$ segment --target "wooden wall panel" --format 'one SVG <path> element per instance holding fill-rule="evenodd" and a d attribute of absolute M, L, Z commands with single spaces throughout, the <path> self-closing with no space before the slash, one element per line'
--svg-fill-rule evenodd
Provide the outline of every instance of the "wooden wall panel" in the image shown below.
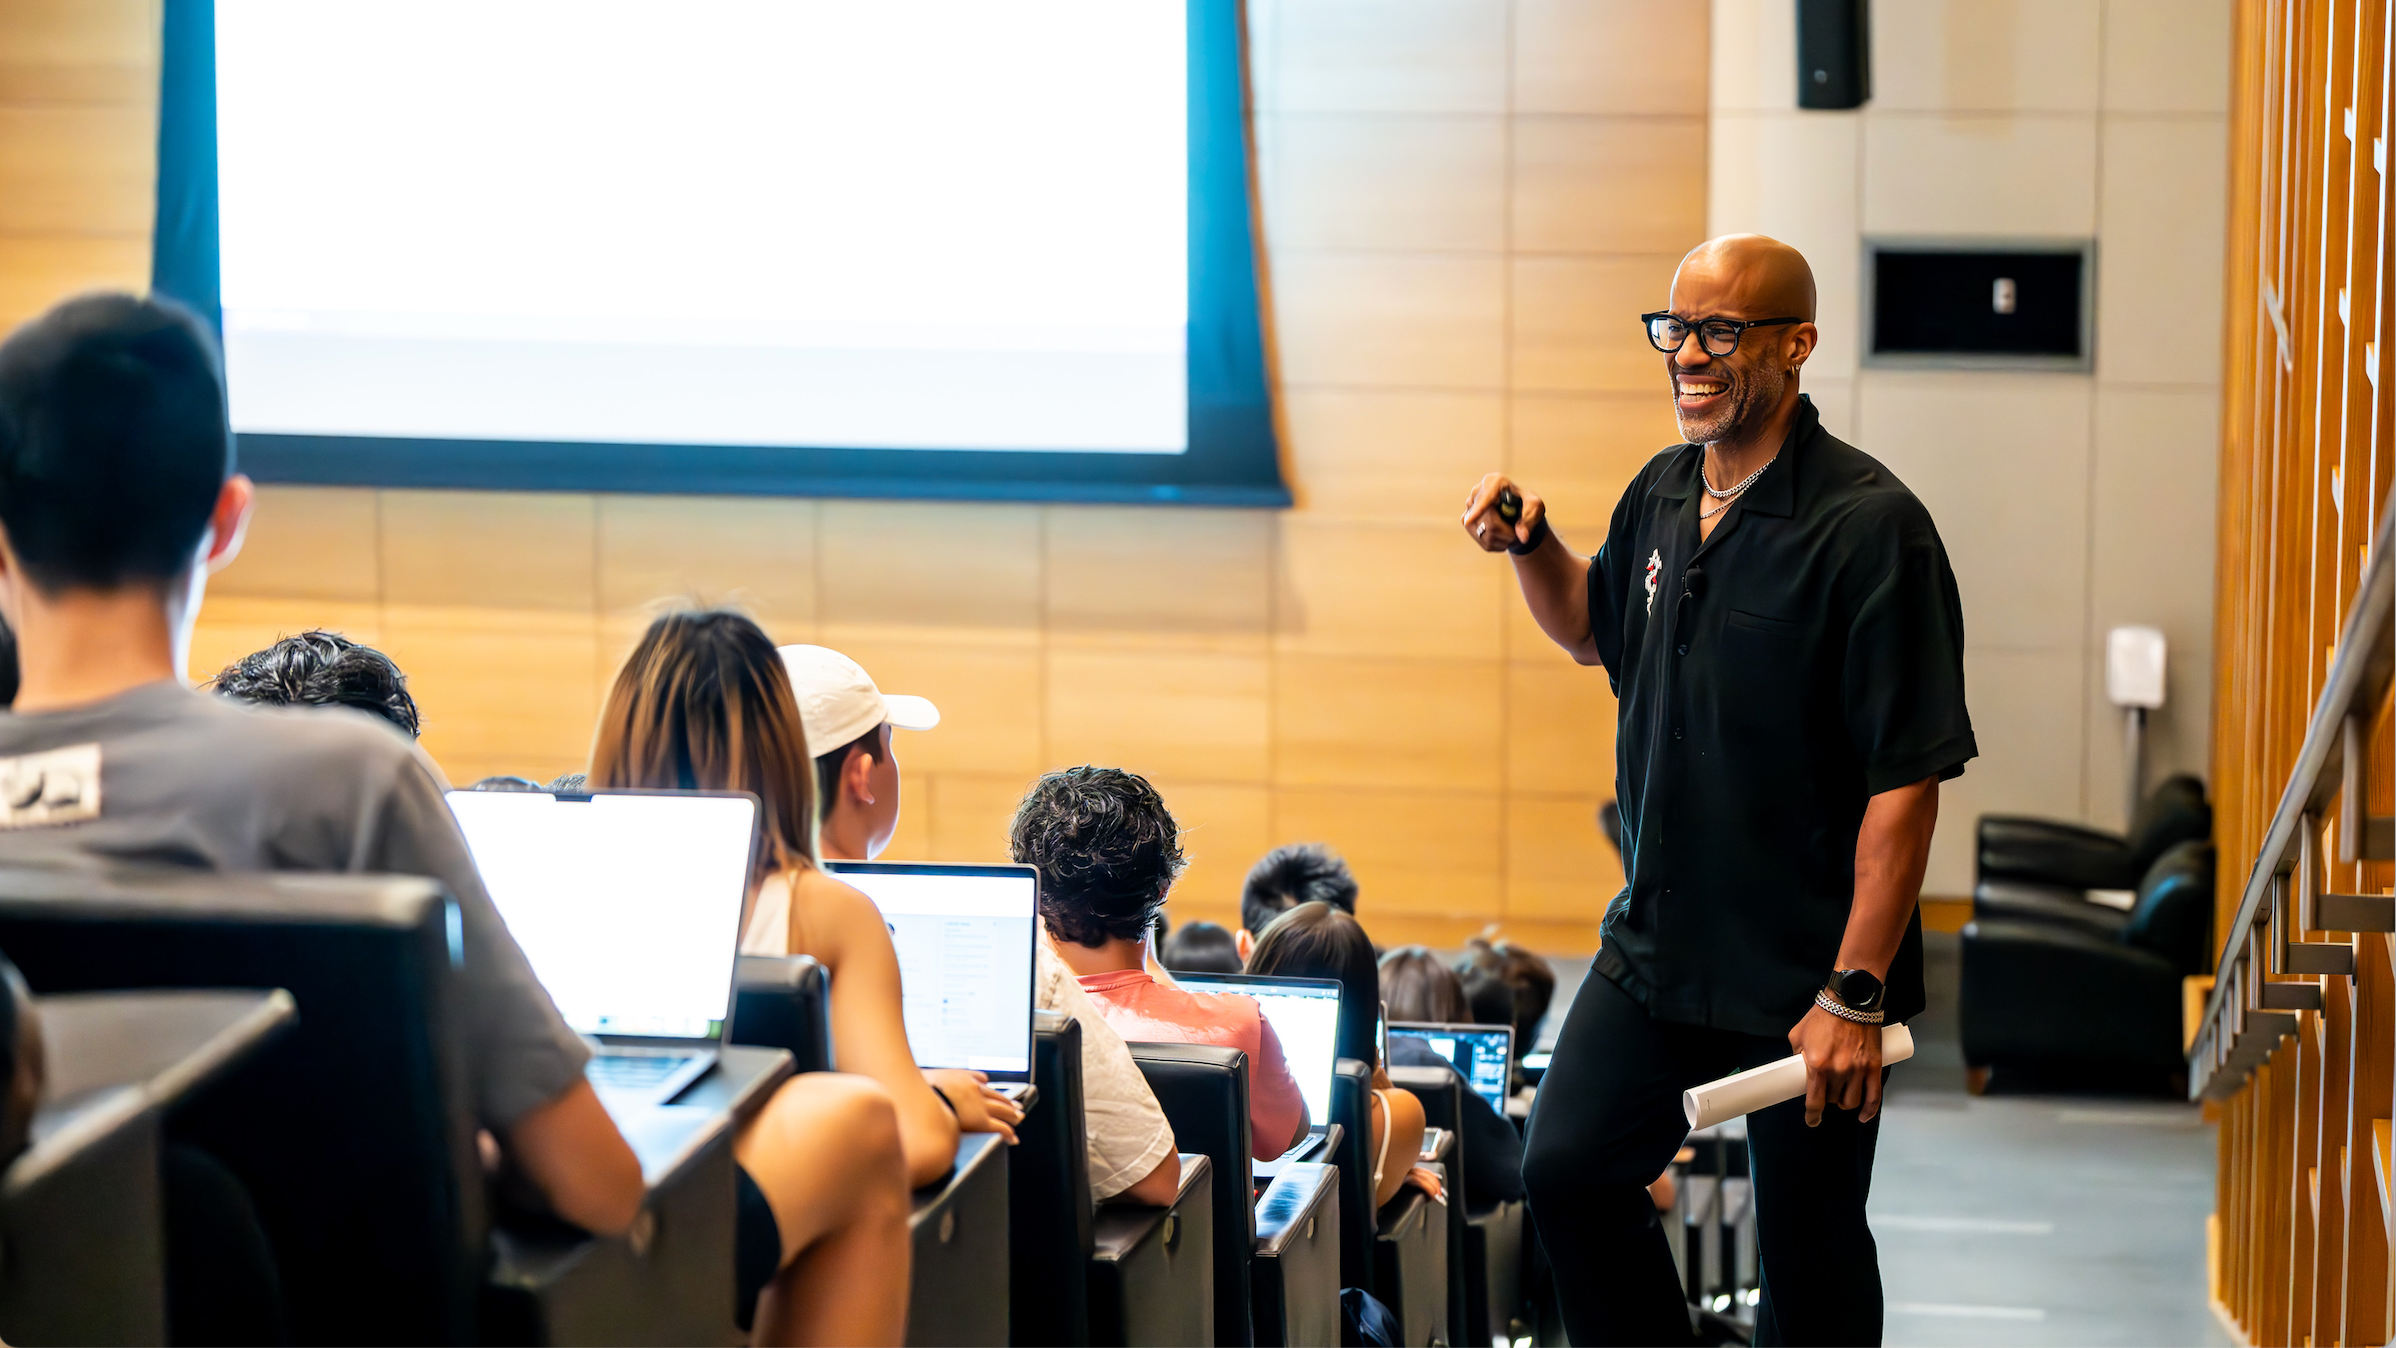
<path fill-rule="evenodd" d="M 321 624 L 378 641 L 409 670 L 428 717 L 427 744 L 456 779 L 578 767 L 609 681 L 655 603 L 680 596 L 745 603 L 780 641 L 822 641 L 858 657 L 888 688 L 936 698 L 944 725 L 898 742 L 908 789 L 894 853 L 966 860 L 999 856 L 1009 809 L 1037 771 L 1095 758 L 1153 773 L 1184 824 L 1192 864 L 1174 899 L 1175 918 L 1232 919 L 1246 866 L 1273 843 L 1319 838 L 1346 852 L 1365 885 L 1364 913 L 1378 940 L 1453 943 L 1493 922 L 1557 952 L 1588 951 L 1621 871 L 1594 824 L 1611 784 L 1613 704 L 1602 671 L 1572 666 L 1527 624 L 1506 566 L 1471 549 L 1453 520 L 1479 474 L 1505 466 L 1551 496 L 1568 538 L 1591 548 L 1625 482 L 1675 434 L 1657 363 L 1635 328 L 1705 221 L 1707 18 L 1637 0 L 1251 0 L 1252 70 L 1288 469 L 1300 505 L 1291 513 L 268 488 L 248 551 L 214 585 L 192 653 L 197 676 L 283 633 Z M 145 283 L 158 0 L 0 0 L 0 327 L 80 289 Z"/>

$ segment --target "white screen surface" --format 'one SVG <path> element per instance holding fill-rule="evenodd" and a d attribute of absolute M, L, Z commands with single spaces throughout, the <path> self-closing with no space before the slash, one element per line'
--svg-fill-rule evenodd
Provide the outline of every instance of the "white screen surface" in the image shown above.
<path fill-rule="evenodd" d="M 1188 178 L 1187 31 L 1183 0 L 644 0 L 431 0 L 394 8 L 308 0 L 220 0 L 215 9 L 221 289 L 234 429 L 254 433 L 637 443 L 1179 452 L 1187 446 Z"/>
<path fill-rule="evenodd" d="M 491 898 L 537 976 L 572 1029 L 585 1034 L 701 1038 L 716 1034 L 727 1017 L 756 806 L 742 797 L 599 794 L 586 801 L 562 801 L 545 793 L 451 791 L 448 797 Z"/>
<path fill-rule="evenodd" d="M 1257 997 L 1260 1007 L 1282 1043 L 1285 1057 L 1306 1102 L 1312 1124 L 1319 1129 L 1331 1119 L 1331 1085 L 1337 1053 L 1339 1003 L 1336 990 L 1292 992 L 1280 990 L 1264 993 L 1252 987 L 1241 989 Z"/>
<path fill-rule="evenodd" d="M 1032 875 L 910 874 L 835 866 L 833 873 L 874 900 L 889 927 L 900 964 L 904 1025 L 918 1065 L 1020 1075 L 1030 1071 L 1037 880 Z"/>
<path fill-rule="evenodd" d="M 1339 1013 L 1337 986 L 1310 987 L 1279 984 L 1241 977 L 1177 975 L 1177 980 L 1196 990 L 1253 996 L 1282 1046 L 1285 1060 L 1306 1102 L 1312 1127 L 1319 1132 L 1331 1119 L 1331 1088 L 1337 1056 Z"/>

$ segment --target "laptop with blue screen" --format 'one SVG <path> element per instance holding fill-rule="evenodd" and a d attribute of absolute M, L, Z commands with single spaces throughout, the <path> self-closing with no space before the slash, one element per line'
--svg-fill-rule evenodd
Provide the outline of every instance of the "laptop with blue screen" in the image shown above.
<path fill-rule="evenodd" d="M 746 793 L 609 791 L 581 797 L 532 792 L 451 791 L 448 799 L 495 906 L 567 1024 L 593 1044 L 585 1075 L 610 1109 L 664 1104 L 713 1066 L 728 1020 L 758 804 Z"/>
<path fill-rule="evenodd" d="M 1470 1023 L 1421 1023 L 1391 1022 L 1387 1028 L 1390 1039 L 1416 1039 L 1454 1067 L 1470 1089 L 1487 1101 L 1501 1116 L 1505 1113 L 1511 1083 L 1513 1027 Z"/>

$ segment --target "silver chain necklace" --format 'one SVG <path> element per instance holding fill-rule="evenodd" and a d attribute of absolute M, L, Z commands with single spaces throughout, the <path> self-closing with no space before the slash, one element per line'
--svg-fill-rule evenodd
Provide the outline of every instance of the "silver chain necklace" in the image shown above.
<path fill-rule="evenodd" d="M 1712 486 L 1708 477 L 1703 459 L 1701 457 L 1701 482 L 1708 495 L 1718 500 L 1728 500 L 1741 494 L 1753 484 L 1771 465 L 1774 460 L 1770 459 L 1747 477 L 1734 486 L 1727 489 L 1717 490 Z"/>

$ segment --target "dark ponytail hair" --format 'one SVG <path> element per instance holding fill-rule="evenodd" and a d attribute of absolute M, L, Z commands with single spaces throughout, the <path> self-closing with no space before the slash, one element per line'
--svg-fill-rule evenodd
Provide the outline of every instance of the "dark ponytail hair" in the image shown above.
<path fill-rule="evenodd" d="M 1377 1028 L 1380 1010 L 1379 973 L 1371 940 L 1354 917 L 1328 903 L 1316 901 L 1290 909 L 1267 927 L 1252 951 L 1245 971 L 1255 975 L 1336 979 L 1341 984 L 1338 1054 L 1378 1067 Z"/>

